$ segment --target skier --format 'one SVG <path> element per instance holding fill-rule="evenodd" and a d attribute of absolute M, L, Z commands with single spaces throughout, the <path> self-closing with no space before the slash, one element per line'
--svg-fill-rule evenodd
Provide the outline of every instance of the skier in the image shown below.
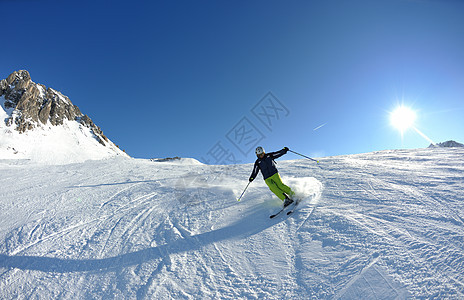
<path fill-rule="evenodd" d="M 251 175 L 248 181 L 252 182 L 255 178 L 260 170 L 266 183 L 272 192 L 280 199 L 284 202 L 284 207 L 289 205 L 294 201 L 290 198 L 295 194 L 288 186 L 283 183 L 276 167 L 274 159 L 276 159 L 287 153 L 289 149 L 286 147 L 279 151 L 267 153 L 266 154 L 264 150 L 261 146 L 257 147 L 255 152 L 258 157 L 256 161 Z"/>

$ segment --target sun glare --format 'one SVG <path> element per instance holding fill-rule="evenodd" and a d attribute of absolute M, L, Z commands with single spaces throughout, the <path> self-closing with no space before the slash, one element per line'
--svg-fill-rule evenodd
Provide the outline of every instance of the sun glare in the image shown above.
<path fill-rule="evenodd" d="M 416 113 L 411 109 L 407 107 L 403 106 L 398 106 L 394 111 L 390 113 L 390 119 L 391 125 L 403 132 L 407 129 L 414 126 L 414 123 L 416 119 Z"/>

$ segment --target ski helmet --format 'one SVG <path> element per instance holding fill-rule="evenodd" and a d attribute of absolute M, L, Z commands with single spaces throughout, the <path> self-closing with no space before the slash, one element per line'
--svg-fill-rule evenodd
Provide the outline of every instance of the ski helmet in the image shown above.
<path fill-rule="evenodd" d="M 264 149 L 262 148 L 264 147 L 258 146 L 255 151 L 256 155 L 260 155 L 265 153 Z"/>

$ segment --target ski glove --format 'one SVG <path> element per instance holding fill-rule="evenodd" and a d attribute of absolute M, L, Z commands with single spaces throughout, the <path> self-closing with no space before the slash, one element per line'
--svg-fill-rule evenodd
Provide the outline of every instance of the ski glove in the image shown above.
<path fill-rule="evenodd" d="M 289 150 L 289 148 L 287 147 L 282 148 L 286 151 L 284 152 L 288 152 Z"/>
<path fill-rule="evenodd" d="M 254 178 L 250 177 L 249 180 L 249 182 L 251 182 L 255 179 Z"/>

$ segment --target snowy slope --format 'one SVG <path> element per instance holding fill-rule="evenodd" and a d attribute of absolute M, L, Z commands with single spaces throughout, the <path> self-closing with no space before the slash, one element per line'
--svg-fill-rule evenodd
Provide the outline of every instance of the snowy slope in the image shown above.
<path fill-rule="evenodd" d="M 63 125 L 59 126 L 47 125 L 35 128 L 24 133 L 20 133 L 4 123 L 2 116 L 2 109 L 0 106 L 0 159 L 19 159 L 30 160 L 36 163 L 43 164 L 64 164 L 82 162 L 89 160 L 96 160 L 118 156 L 128 156 L 124 152 L 120 150 L 111 142 L 106 142 L 105 147 L 97 141 L 90 129 L 75 121 L 65 121 Z"/>
<path fill-rule="evenodd" d="M 253 165 L 215 166 L 117 158 L 61 166 L 30 165 L 23 161 L 0 160 L 0 298 L 79 299 L 342 299 L 464 298 L 464 149 L 433 149 L 385 151 L 366 154 L 325 158 L 317 165 L 308 160 L 279 161 L 278 166 L 284 181 L 295 188 L 304 200 L 294 215 L 269 219 L 269 215 L 279 209 L 280 202 L 268 189 L 262 180 L 254 180 L 241 202 L 235 201 L 247 183 Z"/>

